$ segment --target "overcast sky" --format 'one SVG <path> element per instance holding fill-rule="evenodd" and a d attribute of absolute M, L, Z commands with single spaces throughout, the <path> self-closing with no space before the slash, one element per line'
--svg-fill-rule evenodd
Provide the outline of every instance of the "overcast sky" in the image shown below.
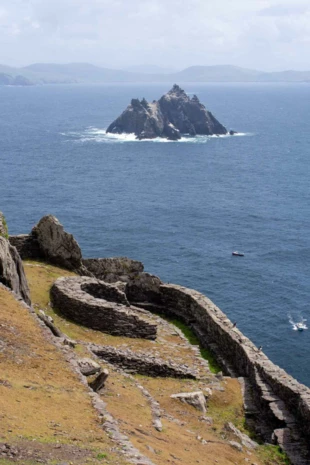
<path fill-rule="evenodd" d="M 146 63 L 179 69 L 198 64 L 204 65 L 229 64 L 265 70 L 300 69 L 310 69 L 310 2 L 287 0 L 280 2 L 273 0 L 86 0 L 0 0 L 0 63 L 15 66 L 21 66 L 36 62 L 87 62 L 113 68 Z"/>

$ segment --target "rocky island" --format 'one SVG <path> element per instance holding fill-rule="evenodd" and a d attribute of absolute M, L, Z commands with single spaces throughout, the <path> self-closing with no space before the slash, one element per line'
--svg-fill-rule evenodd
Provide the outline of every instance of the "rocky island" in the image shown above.
<path fill-rule="evenodd" d="M 197 135 L 223 135 L 228 134 L 227 130 L 205 107 L 199 100 L 195 94 L 191 99 L 176 83 L 169 92 L 164 95 L 157 101 L 155 100 L 151 103 L 147 102 L 145 98 L 140 101 L 137 99 L 132 99 L 131 103 L 121 115 L 116 120 L 111 123 L 107 129 L 107 133 L 122 134 L 130 134 L 134 133 L 138 139 L 153 139 L 159 137 L 166 138 L 169 140 L 178 140 L 184 135 L 196 136 Z M 233 134 L 232 130 L 229 134 Z"/>

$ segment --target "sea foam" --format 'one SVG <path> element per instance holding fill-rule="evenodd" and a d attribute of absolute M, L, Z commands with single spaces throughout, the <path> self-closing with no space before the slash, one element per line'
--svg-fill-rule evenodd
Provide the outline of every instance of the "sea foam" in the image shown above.
<path fill-rule="evenodd" d="M 153 139 L 147 139 L 139 140 L 134 133 L 128 134 L 117 134 L 107 133 L 106 129 L 102 129 L 94 127 L 89 127 L 80 132 L 76 131 L 72 131 L 60 134 L 66 137 L 68 141 L 71 141 L 83 143 L 87 142 L 104 143 L 123 143 L 134 142 L 143 143 L 147 142 L 156 143 L 194 143 L 203 144 L 208 142 L 212 139 L 246 136 L 253 135 L 248 133 L 237 133 L 232 136 L 228 134 L 222 135 L 211 135 L 213 136 L 199 135 L 195 136 L 185 135 L 178 141 L 171 141 L 160 137 Z"/>

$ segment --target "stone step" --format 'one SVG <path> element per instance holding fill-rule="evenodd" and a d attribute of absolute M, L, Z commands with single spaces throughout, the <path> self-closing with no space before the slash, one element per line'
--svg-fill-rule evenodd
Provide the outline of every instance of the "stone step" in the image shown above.
<path fill-rule="evenodd" d="M 260 393 L 260 397 L 261 401 L 267 405 L 270 412 L 274 418 L 276 422 L 283 423 L 283 427 L 286 426 L 295 426 L 296 421 L 292 414 L 288 410 L 285 404 L 273 391 L 271 387 L 261 376 L 257 370 L 255 370 L 255 378 L 256 384 Z"/>
<path fill-rule="evenodd" d="M 274 436 L 277 443 L 284 450 L 288 456 L 290 460 L 293 465 L 310 465 L 310 455 L 308 445 L 306 441 L 300 437 L 298 431 L 294 428 L 282 428 L 274 430 Z"/>
<path fill-rule="evenodd" d="M 241 386 L 242 393 L 243 397 L 243 403 L 245 414 L 246 417 L 250 417 L 257 416 L 259 412 L 256 404 L 253 397 L 253 391 L 252 387 L 248 378 L 243 377 L 239 377 L 238 380 Z"/>

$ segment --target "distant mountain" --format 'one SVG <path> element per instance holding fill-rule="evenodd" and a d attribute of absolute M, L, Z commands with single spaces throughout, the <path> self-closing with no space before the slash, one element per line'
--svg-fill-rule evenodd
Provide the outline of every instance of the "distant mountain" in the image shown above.
<path fill-rule="evenodd" d="M 26 86 L 30 86 L 35 84 L 27 78 L 23 76 L 19 75 L 14 76 L 6 73 L 0 73 L 0 87 L 1 85 Z"/>
<path fill-rule="evenodd" d="M 259 79 L 263 72 L 258 71 L 234 66 L 226 65 L 222 65 L 220 66 L 194 66 L 187 68 L 182 71 L 175 73 L 176 80 L 186 82 L 186 81 L 205 82 L 251 82 L 259 80 Z"/>
<path fill-rule="evenodd" d="M 86 63 L 52 64 L 54 63 L 37 63 L 21 68 L 15 68 L 3 65 L 0 65 L 0 84 L 4 85 L 6 84 L 13 85 L 18 76 L 19 85 L 40 84 L 88 83 L 137 82 L 145 83 L 150 82 L 166 82 L 170 84 L 177 82 L 285 82 L 310 82 L 310 71 L 299 71 L 265 72 L 228 65 L 216 66 L 193 66 L 177 72 L 167 72 L 170 70 L 151 65 L 134 66 L 126 70 L 120 70 L 105 68 Z"/>
<path fill-rule="evenodd" d="M 142 65 L 136 65 L 125 68 L 124 69 L 125 71 L 130 72 L 148 74 L 171 74 L 175 72 L 176 72 L 176 70 L 171 68 L 167 68 L 154 65 L 146 64 Z"/>

